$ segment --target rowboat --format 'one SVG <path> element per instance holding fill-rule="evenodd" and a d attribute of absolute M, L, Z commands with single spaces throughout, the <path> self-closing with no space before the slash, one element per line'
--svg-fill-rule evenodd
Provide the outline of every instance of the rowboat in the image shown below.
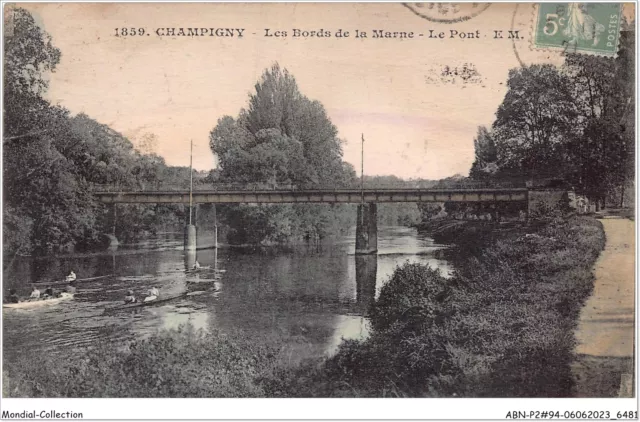
<path fill-rule="evenodd" d="M 199 284 L 214 283 L 220 281 L 221 277 L 214 277 L 216 278 L 210 278 L 206 279 L 200 278 L 201 279 L 196 279 L 190 280 L 192 279 L 187 279 L 186 282 L 188 284 Z"/>
<path fill-rule="evenodd" d="M 212 268 L 209 266 L 202 266 L 198 268 L 191 268 L 185 271 L 188 273 L 193 272 L 203 271 L 205 270 L 209 270 Z"/>
<path fill-rule="evenodd" d="M 64 280 L 62 281 L 40 282 L 32 283 L 32 285 L 37 286 L 52 286 L 50 287 L 69 284 L 71 281 Z M 110 275 L 106 275 L 81 279 L 76 279 L 75 282 L 86 282 L 91 281 L 108 278 L 113 276 L 113 274 L 108 274 Z"/>
<path fill-rule="evenodd" d="M 3 304 L 3 308 L 22 309 L 32 308 L 37 307 L 56 304 L 66 300 L 74 299 L 74 295 L 70 293 L 61 293 L 60 297 L 56 297 L 48 299 L 28 300 L 23 302 L 15 303 L 9 303 Z"/>
<path fill-rule="evenodd" d="M 167 297 L 161 297 L 154 300 L 149 301 L 145 302 L 138 302 L 121 306 L 120 307 L 112 308 L 110 309 L 126 309 L 135 308 L 154 305 L 161 303 L 163 303 L 177 299 L 193 296 L 200 295 L 206 292 L 200 291 L 196 292 L 189 292 Z"/>

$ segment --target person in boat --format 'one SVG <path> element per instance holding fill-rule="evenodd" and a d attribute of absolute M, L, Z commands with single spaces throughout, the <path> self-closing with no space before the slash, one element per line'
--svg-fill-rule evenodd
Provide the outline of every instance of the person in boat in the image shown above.
<path fill-rule="evenodd" d="M 9 291 L 9 295 L 6 300 L 7 303 L 19 303 L 19 297 L 17 294 L 16 289 L 12 288 Z"/>
<path fill-rule="evenodd" d="M 137 303 L 137 299 L 135 298 L 134 293 L 131 289 L 127 292 L 127 296 L 125 296 L 124 300 L 125 304 L 136 303 Z"/>
<path fill-rule="evenodd" d="M 66 276 L 66 281 L 71 282 L 71 281 L 75 281 L 77 277 L 73 270 L 71 270 L 69 274 L 69 275 Z"/>
<path fill-rule="evenodd" d="M 40 290 L 38 290 L 36 286 L 33 286 L 31 293 L 30 298 L 31 299 L 35 300 L 40 299 Z"/>
<path fill-rule="evenodd" d="M 148 302 L 153 301 L 157 299 L 159 295 L 159 292 L 157 288 L 153 287 L 148 291 L 148 295 L 144 298 L 143 302 Z"/>

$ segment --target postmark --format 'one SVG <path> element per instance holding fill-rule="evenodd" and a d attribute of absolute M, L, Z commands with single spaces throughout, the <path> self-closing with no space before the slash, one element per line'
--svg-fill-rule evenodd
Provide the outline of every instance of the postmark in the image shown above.
<path fill-rule="evenodd" d="M 428 70 L 425 76 L 425 82 L 428 84 L 441 85 L 458 85 L 462 86 L 469 85 L 480 85 L 484 83 L 485 79 L 479 72 L 474 64 L 466 62 L 461 64 L 435 66 L 429 69 Z"/>
<path fill-rule="evenodd" d="M 464 22 L 476 17 L 490 7 L 490 3 L 402 3 L 402 5 L 409 9 L 416 15 L 431 22 L 448 24 Z"/>
<path fill-rule="evenodd" d="M 532 47 L 539 49 L 547 49 L 556 50 L 566 53 L 576 53 L 589 54 L 610 57 L 615 57 L 617 53 L 620 35 L 622 5 L 617 3 L 542 3 L 537 5 L 534 20 Z"/>

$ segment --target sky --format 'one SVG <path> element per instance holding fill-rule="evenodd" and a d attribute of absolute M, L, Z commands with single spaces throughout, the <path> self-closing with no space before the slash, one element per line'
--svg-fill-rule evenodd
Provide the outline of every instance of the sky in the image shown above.
<path fill-rule="evenodd" d="M 344 159 L 360 170 L 361 137 L 364 133 L 364 174 L 436 179 L 459 174 L 467 175 L 474 158 L 473 141 L 478 125 L 490 125 L 505 94 L 509 69 L 532 63 L 563 63 L 559 52 L 533 49 L 531 39 L 535 10 L 532 4 L 494 4 L 463 22 L 441 23 L 421 17 L 399 3 L 182 3 L 32 3 L 19 6 L 29 9 L 62 53 L 61 63 L 50 77 L 49 99 L 68 108 L 73 114 L 82 112 L 135 140 L 148 132 L 158 136 L 157 152 L 171 165 L 189 165 L 189 140 L 194 142 L 193 166 L 200 171 L 216 167 L 216 161 L 208 145 L 208 136 L 218 119 L 226 115 L 237 116 L 264 69 L 277 62 L 294 75 L 303 94 L 322 103 L 344 142 Z M 157 28 L 192 28 L 245 28 L 243 38 L 158 36 Z M 477 12 L 470 2 L 446 13 L 426 3 L 413 9 L 430 18 L 471 15 Z M 293 28 L 309 31 L 350 31 L 350 38 L 292 37 Z M 372 39 L 372 30 L 415 32 L 413 39 Z M 145 36 L 115 37 L 116 28 L 145 28 Z M 265 37 L 265 29 L 287 31 L 288 37 Z M 481 38 L 450 38 L 451 32 L 481 34 Z M 509 29 L 519 30 L 520 40 L 506 40 Z M 368 38 L 355 38 L 355 29 L 368 32 Z M 503 30 L 503 39 L 493 39 L 493 30 Z M 431 33 L 445 32 L 445 39 L 427 37 Z"/>

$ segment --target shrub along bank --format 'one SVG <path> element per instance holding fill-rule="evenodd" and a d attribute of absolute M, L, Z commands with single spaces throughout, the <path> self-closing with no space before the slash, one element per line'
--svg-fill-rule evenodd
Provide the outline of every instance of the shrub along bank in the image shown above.
<path fill-rule="evenodd" d="M 3 396 L 34 397 L 315 397 L 325 396 L 362 397 L 562 397 L 571 395 L 573 384 L 570 369 L 575 343 L 573 333 L 581 307 L 593 288 L 592 266 L 604 245 L 604 233 L 597 219 L 575 217 L 568 220 L 558 219 L 530 226 L 497 232 L 480 248 L 477 242 L 461 242 L 456 255 L 456 273 L 450 280 L 424 265 L 407 263 L 397 269 L 370 310 L 371 336 L 364 341 L 344 341 L 337 354 L 325 361 L 307 363 L 301 367 L 288 368 L 280 357 L 278 344 L 264 345 L 254 339 L 211 333 L 205 336 L 188 329 L 176 332 L 164 332 L 145 340 L 136 341 L 121 349 L 106 342 L 90 351 L 83 359 L 56 361 L 55 357 L 39 357 L 37 367 L 48 369 L 33 371 L 35 354 L 12 361 L 5 358 L 3 377 Z"/>
<path fill-rule="evenodd" d="M 560 219 L 498 232 L 479 249 L 478 242 L 463 242 L 457 250 L 456 273 L 452 279 L 445 279 L 438 272 L 417 264 L 407 264 L 397 269 L 390 281 L 382 288 L 379 298 L 370 310 L 372 333 L 368 340 L 344 342 L 337 354 L 326 362 L 321 369 L 308 368 L 305 375 L 291 374 L 284 381 L 272 383 L 270 393 L 277 395 L 379 397 L 383 396 L 478 397 L 566 397 L 572 394 L 573 383 L 570 370 L 575 343 L 573 332 L 576 326 L 581 306 L 592 291 L 594 278 L 591 269 L 604 245 L 604 233 L 599 222 L 592 218 L 575 217 L 568 220 Z"/>
<path fill-rule="evenodd" d="M 261 397 L 266 394 L 256 380 L 266 374 L 277 364 L 276 355 L 271 347 L 257 345 L 255 341 L 237 335 L 232 337 L 216 332 L 205 334 L 186 326 L 178 330 L 163 331 L 149 338 L 122 344 L 105 340 L 90 350 L 81 358 L 61 357 L 37 353 L 24 355 L 11 361 L 5 357 L 3 372 L 3 397 L 224 397 Z"/>

